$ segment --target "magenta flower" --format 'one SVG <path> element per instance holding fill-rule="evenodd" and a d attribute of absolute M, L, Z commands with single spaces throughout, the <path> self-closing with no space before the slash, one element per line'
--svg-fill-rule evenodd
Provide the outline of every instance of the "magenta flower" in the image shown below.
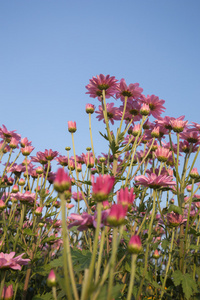
<path fill-rule="evenodd" d="M 57 163 L 60 164 L 62 166 L 67 166 L 68 164 L 68 157 L 66 156 L 60 156 L 55 159 L 59 162 Z"/>
<path fill-rule="evenodd" d="M 172 181 L 172 176 L 162 175 L 157 175 L 153 173 L 149 174 L 146 175 L 148 176 L 140 175 L 135 177 L 136 186 L 137 185 L 142 185 L 146 187 L 151 187 L 149 188 L 157 189 L 163 187 L 169 187 L 173 185 L 176 185 L 176 182 L 174 181 Z"/>
<path fill-rule="evenodd" d="M 56 174 L 56 176 L 54 182 L 54 187 L 57 192 L 63 192 L 70 189 L 71 187 L 71 179 L 67 173 L 66 174 L 63 168 L 59 168 Z"/>
<path fill-rule="evenodd" d="M 176 227 L 180 225 L 183 221 L 183 216 L 178 214 L 179 213 L 170 212 L 172 213 L 168 213 L 167 216 L 167 220 L 169 225 L 173 227 Z"/>
<path fill-rule="evenodd" d="M 114 107 L 114 103 L 108 103 L 106 104 L 107 112 L 107 116 L 109 121 L 111 121 L 112 125 L 114 124 L 114 120 L 120 120 L 121 118 L 121 111 L 118 109 L 120 108 Z M 103 112 L 103 109 L 101 105 L 99 105 L 99 111 L 95 111 L 98 115 L 96 118 L 100 121 L 101 119 L 105 123 Z"/>
<path fill-rule="evenodd" d="M 141 105 L 137 101 L 133 101 L 128 99 L 126 107 L 125 116 L 125 120 L 133 120 L 133 122 L 140 121 L 142 119 L 142 115 L 140 113 Z M 121 107 L 120 105 L 120 109 L 122 113 L 123 112 L 124 106 L 123 104 Z"/>
<path fill-rule="evenodd" d="M 112 189 L 114 185 L 115 179 L 109 175 L 101 175 L 101 174 L 97 177 L 96 178 L 96 182 L 94 176 L 92 176 L 92 194 L 93 198 L 97 201 L 103 201 L 107 200 L 108 196 Z"/>
<path fill-rule="evenodd" d="M 94 216 L 90 215 L 86 212 L 83 212 L 82 215 L 76 214 L 77 213 L 72 213 L 68 218 L 68 219 L 73 222 L 68 225 L 68 229 L 72 228 L 74 226 L 80 226 L 76 229 L 80 231 L 86 230 L 93 227 Z"/>
<path fill-rule="evenodd" d="M 71 134 L 72 133 L 76 132 L 77 128 L 76 126 L 76 122 L 74 121 L 75 122 L 71 121 L 68 121 L 68 130 Z"/>
<path fill-rule="evenodd" d="M 142 250 L 142 245 L 140 237 L 137 235 L 133 235 L 130 240 L 128 244 L 128 249 L 131 254 L 139 254 Z"/>
<path fill-rule="evenodd" d="M 10 268 L 14 270 L 21 270 L 21 266 L 23 265 L 27 265 L 29 263 L 30 259 L 23 259 L 22 256 L 26 253 L 23 253 L 20 255 L 14 258 L 15 252 L 10 252 L 9 254 L 1 252 L 0 255 L 0 269 L 6 269 Z"/>
<path fill-rule="evenodd" d="M 129 209 L 132 205 L 135 199 L 134 189 L 132 187 L 129 192 L 128 187 L 123 188 L 125 189 L 119 189 L 121 190 L 117 191 L 117 203 L 124 205 L 122 206 L 127 206 L 128 208 Z"/>
<path fill-rule="evenodd" d="M 143 91 L 143 89 L 139 87 L 139 83 L 131 84 L 130 83 L 128 87 L 127 85 L 124 78 L 122 78 L 117 86 L 117 91 L 116 96 L 117 100 L 119 97 L 123 102 L 126 96 L 127 97 L 131 100 L 140 98 Z"/>
<path fill-rule="evenodd" d="M 164 112 L 165 108 L 163 105 L 165 102 L 164 100 L 160 100 L 159 97 L 158 97 L 154 95 L 148 95 L 147 97 L 143 96 L 142 95 L 141 102 L 142 102 L 149 105 L 150 111 L 150 115 L 151 115 L 155 118 L 159 118 L 162 112 Z"/>
<path fill-rule="evenodd" d="M 90 82 L 86 87 L 86 89 L 89 91 L 85 93 L 88 94 L 93 98 L 97 98 L 96 97 L 101 101 L 102 93 L 103 90 L 105 90 L 105 97 L 108 98 L 113 97 L 116 92 L 117 82 L 117 81 L 114 76 L 109 77 L 111 76 L 109 75 L 105 76 L 102 74 L 101 74 L 94 77 L 91 80 L 90 78 Z"/>
<path fill-rule="evenodd" d="M 109 213 L 107 218 L 107 222 L 111 225 L 115 227 L 122 225 L 124 223 L 128 208 L 127 206 L 123 206 L 122 204 L 118 203 L 119 204 L 114 204 L 112 205 Z"/>
<path fill-rule="evenodd" d="M 5 125 L 2 125 L 2 129 L 0 126 L 0 136 L 3 140 L 5 138 L 6 140 L 10 142 L 10 141 L 12 137 L 18 140 L 18 142 L 21 138 L 22 137 L 18 134 L 14 132 L 17 130 L 9 131 L 8 131 Z"/>

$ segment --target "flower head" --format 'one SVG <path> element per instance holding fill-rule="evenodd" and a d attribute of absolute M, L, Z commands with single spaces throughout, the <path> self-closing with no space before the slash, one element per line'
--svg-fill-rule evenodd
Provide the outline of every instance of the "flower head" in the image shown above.
<path fill-rule="evenodd" d="M 141 252 L 142 250 L 142 244 L 139 236 L 137 235 L 133 235 L 130 240 L 128 245 L 128 249 L 131 254 L 137 254 Z"/>
<path fill-rule="evenodd" d="M 115 227 L 122 225 L 124 223 L 127 212 L 127 206 L 123 206 L 122 204 L 118 203 L 119 204 L 114 204 L 112 205 L 109 213 L 107 218 L 107 222 L 111 225 Z"/>
<path fill-rule="evenodd" d="M 107 76 L 101 74 L 94 77 L 91 80 L 90 78 L 90 82 L 86 87 L 86 89 L 89 91 L 85 93 L 88 94 L 93 98 L 97 98 L 96 97 L 101 101 L 102 93 L 103 90 L 105 90 L 105 97 L 108 98 L 112 97 L 116 93 L 117 81 L 114 76 L 107 75 Z"/>
<path fill-rule="evenodd" d="M 164 100 L 160 100 L 159 97 L 158 97 L 154 95 L 148 95 L 147 97 L 143 96 L 142 95 L 141 102 L 142 102 L 149 105 L 150 111 L 150 115 L 151 115 L 156 118 L 159 118 L 162 112 L 164 112 L 165 108 L 163 105 L 165 102 Z"/>
<path fill-rule="evenodd" d="M 117 193 L 117 203 L 119 203 L 123 205 L 123 206 L 127 206 L 129 208 L 131 207 L 135 199 L 134 189 L 132 187 L 129 192 L 128 187 L 125 187 L 125 189 L 120 189 Z"/>
<path fill-rule="evenodd" d="M 23 265 L 27 265 L 29 263 L 30 259 L 22 259 L 22 256 L 26 253 L 23 253 L 20 255 L 14 258 L 15 252 L 10 252 L 9 254 L 1 252 L 0 255 L 0 269 L 6 269 L 10 268 L 14 270 L 21 270 L 21 266 Z"/>
<path fill-rule="evenodd" d="M 64 170 L 62 169 L 64 168 L 59 168 L 56 174 L 56 176 L 54 182 L 54 186 L 55 190 L 59 192 L 63 192 L 70 189 L 71 185 L 71 179 L 67 173 L 66 174 Z"/>
<path fill-rule="evenodd" d="M 173 212 L 169 213 L 167 215 L 167 220 L 169 225 L 173 227 L 177 227 L 178 226 L 182 223 L 183 219 L 183 216 L 177 213 Z"/>
<path fill-rule="evenodd" d="M 143 92 L 143 89 L 139 87 L 139 83 L 131 84 L 130 83 L 128 87 L 127 85 L 124 78 L 123 77 L 120 81 L 120 82 L 117 87 L 118 93 L 117 91 L 116 96 L 117 100 L 119 98 L 123 101 L 125 97 L 127 97 L 132 100 L 140 97 L 142 92 Z"/>
<path fill-rule="evenodd" d="M 169 187 L 173 185 L 176 185 L 176 182 L 174 181 L 172 181 L 172 177 L 171 176 L 163 175 L 157 175 L 154 173 L 150 173 L 152 174 L 147 174 L 147 176 L 144 175 L 136 176 L 135 179 L 137 185 L 142 185 L 146 187 L 151 187 L 149 188 L 157 189 L 163 187 Z"/>
<path fill-rule="evenodd" d="M 120 108 L 114 107 L 114 103 L 108 103 L 106 104 L 107 112 L 107 116 L 109 121 L 111 121 L 112 125 L 114 124 L 114 120 L 120 120 L 121 118 L 121 111 L 118 109 Z M 97 119 L 100 121 L 101 119 L 105 123 L 103 111 L 103 109 L 101 105 L 99 107 L 99 111 L 95 111 L 95 113 L 99 114 L 97 115 Z"/>
<path fill-rule="evenodd" d="M 76 132 L 77 128 L 76 126 L 76 122 L 74 121 L 75 122 L 71 121 L 68 121 L 68 130 L 71 134 L 72 133 Z"/>
<path fill-rule="evenodd" d="M 96 182 L 94 176 L 92 176 L 92 194 L 93 198 L 97 201 L 103 201 L 107 200 L 108 196 L 112 189 L 114 185 L 115 179 L 109 175 L 101 175 L 101 174 L 97 177 L 96 178 Z"/>

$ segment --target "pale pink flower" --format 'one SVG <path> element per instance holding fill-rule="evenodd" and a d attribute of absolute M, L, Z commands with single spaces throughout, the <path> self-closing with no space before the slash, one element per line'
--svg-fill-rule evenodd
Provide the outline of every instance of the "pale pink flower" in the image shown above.
<path fill-rule="evenodd" d="M 156 157 L 159 161 L 166 162 L 168 159 L 172 154 L 172 153 L 169 149 L 162 147 L 158 146 L 158 147 L 155 151 L 155 153 L 154 151 Z"/>
<path fill-rule="evenodd" d="M 101 75 L 98 75 L 89 80 L 90 82 L 86 87 L 86 89 L 89 91 L 85 93 L 88 94 L 93 98 L 97 98 L 96 97 L 101 101 L 102 97 L 102 91 L 105 90 L 105 97 L 108 98 L 113 97 L 116 92 L 117 82 L 117 81 L 114 76 L 109 77 L 111 76 L 110 75 L 104 76 L 103 74 L 99 74 Z"/>
<path fill-rule="evenodd" d="M 30 146 L 26 146 L 22 148 L 21 149 L 21 153 L 25 156 L 31 155 L 30 154 L 34 149 L 34 147 Z"/>
<path fill-rule="evenodd" d="M 92 104 L 86 104 L 86 113 L 91 114 L 93 114 L 95 109 L 95 106 Z"/>
<path fill-rule="evenodd" d="M 2 129 L 0 126 L 0 137 L 4 139 L 5 138 L 9 141 L 10 141 L 12 137 L 18 140 L 22 139 L 20 138 L 22 137 L 18 134 L 14 132 L 17 130 L 9 131 L 8 131 L 5 125 L 2 125 Z"/>
<path fill-rule="evenodd" d="M 21 143 L 21 147 L 30 146 L 31 146 L 32 142 L 33 141 L 27 141 L 29 140 L 25 137 L 26 138 L 22 138 L 20 142 Z"/>
<path fill-rule="evenodd" d="M 178 133 L 183 131 L 186 126 L 188 123 L 188 121 L 184 121 L 182 120 L 183 116 L 182 116 L 178 118 L 170 121 L 173 131 Z"/>
<path fill-rule="evenodd" d="M 76 126 L 76 122 L 74 121 L 75 122 L 71 121 L 68 121 L 68 130 L 71 134 L 72 133 L 76 132 L 77 128 Z"/>
<path fill-rule="evenodd" d="M 157 189 L 163 187 L 169 187 L 173 185 L 176 185 L 176 182 L 171 180 L 174 179 L 170 176 L 164 175 L 157 175 L 154 173 L 150 173 L 152 174 L 147 174 L 147 176 L 143 175 L 136 176 L 135 179 L 136 185 L 142 185 L 146 187 L 151 187 L 149 188 Z"/>
<path fill-rule="evenodd" d="M 21 270 L 21 266 L 23 265 L 27 265 L 29 263 L 30 259 L 23 259 L 22 256 L 26 253 L 23 253 L 20 255 L 14 258 L 15 254 L 15 252 L 10 252 L 9 254 L 1 252 L 0 255 L 0 269 L 6 269 L 10 268 L 14 270 Z"/>
<path fill-rule="evenodd" d="M 117 100 L 119 98 L 123 101 L 125 97 L 127 97 L 132 100 L 135 99 L 137 99 L 141 97 L 141 92 L 142 94 L 143 90 L 140 86 L 139 88 L 139 83 L 129 84 L 127 87 L 127 85 L 124 78 L 122 78 L 117 86 L 117 91 L 116 96 Z"/>
<path fill-rule="evenodd" d="M 114 120 L 120 120 L 121 118 L 121 113 L 119 109 L 120 108 L 114 107 L 114 103 L 108 103 L 106 104 L 107 112 L 107 116 L 109 121 L 111 121 L 112 125 L 114 124 Z M 103 111 L 103 109 L 101 105 L 99 105 L 99 111 L 96 111 L 94 112 L 98 114 L 96 118 L 100 121 L 101 119 L 105 123 Z"/>
<path fill-rule="evenodd" d="M 196 131 L 190 131 L 186 130 L 188 131 L 182 131 L 184 132 L 180 133 L 180 138 L 185 140 L 189 142 L 190 143 L 196 144 L 196 145 L 198 144 L 199 146 L 200 142 L 200 132 Z"/>
<path fill-rule="evenodd" d="M 9 144 L 10 148 L 14 149 L 17 148 L 18 148 L 19 140 L 20 139 L 17 139 L 13 137 L 12 137 Z"/>
<path fill-rule="evenodd" d="M 159 97 L 158 97 L 154 95 L 147 95 L 147 97 L 146 97 L 143 95 L 141 99 L 141 102 L 149 105 L 150 111 L 150 115 L 151 115 L 155 118 L 159 118 L 162 112 L 164 112 L 165 108 L 163 105 L 165 102 L 164 100 L 160 100 Z"/>

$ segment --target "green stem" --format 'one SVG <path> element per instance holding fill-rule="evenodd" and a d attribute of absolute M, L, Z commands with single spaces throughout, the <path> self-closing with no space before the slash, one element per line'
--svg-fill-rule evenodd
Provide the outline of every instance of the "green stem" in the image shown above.
<path fill-rule="evenodd" d="M 61 204 L 62 222 L 62 227 L 63 245 L 64 249 L 63 250 L 64 270 L 64 277 L 66 288 L 66 292 L 68 299 L 69 300 L 73 300 L 71 289 L 71 286 L 69 278 L 69 269 L 67 255 L 68 257 L 67 241 L 68 237 L 67 233 L 66 220 L 66 202 L 62 194 L 61 199 Z"/>
<path fill-rule="evenodd" d="M 165 291 L 164 289 L 165 287 L 166 282 L 169 269 L 171 261 L 172 253 L 174 238 L 175 231 L 175 227 L 174 226 L 172 233 L 172 235 L 171 242 L 169 255 L 168 262 L 165 274 L 164 280 L 162 286 L 162 290 L 160 298 L 161 300 Z"/>
<path fill-rule="evenodd" d="M 94 241 L 92 255 L 90 264 L 89 269 L 89 273 L 87 273 L 87 283 L 86 287 L 83 292 L 81 296 L 81 300 L 85 300 L 89 299 L 89 292 L 91 284 L 93 284 L 92 280 L 95 266 L 95 262 L 97 253 L 98 243 L 99 233 L 101 221 L 101 209 L 102 205 L 99 201 L 99 203 L 97 203 L 97 225 L 96 227 Z"/>
<path fill-rule="evenodd" d="M 116 258 L 117 248 L 117 232 L 118 230 L 116 226 L 114 229 L 113 227 L 113 231 L 112 248 L 112 252 L 111 261 L 109 277 L 108 288 L 108 293 L 107 300 L 111 300 L 112 298 L 112 292 L 114 277 L 114 270 Z"/>
<path fill-rule="evenodd" d="M 133 291 L 134 282 L 136 267 L 136 260 L 137 256 L 136 254 L 132 254 L 131 269 L 130 279 L 128 292 L 127 299 L 127 300 L 131 300 L 132 291 Z"/>

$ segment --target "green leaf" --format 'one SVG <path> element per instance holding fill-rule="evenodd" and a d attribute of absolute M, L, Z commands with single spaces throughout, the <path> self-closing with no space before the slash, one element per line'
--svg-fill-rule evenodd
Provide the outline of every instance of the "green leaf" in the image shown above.
<path fill-rule="evenodd" d="M 181 283 L 183 291 L 187 300 L 189 300 L 193 293 L 196 292 L 197 292 L 197 287 L 196 282 L 195 282 L 190 274 L 186 273 L 187 274 L 182 275 L 182 281 Z"/>
<path fill-rule="evenodd" d="M 50 292 L 51 293 L 47 293 L 44 295 L 37 295 L 32 298 L 34 300 L 53 300 L 54 299 L 52 293 Z"/>
<path fill-rule="evenodd" d="M 71 254 L 74 265 L 75 264 L 74 268 L 76 271 L 80 271 L 85 269 L 89 267 L 91 259 L 91 252 L 87 250 L 81 250 L 83 251 L 74 248 L 74 249 L 71 250 Z"/>
<path fill-rule="evenodd" d="M 99 130 L 100 135 L 106 139 L 107 141 L 108 139 L 107 135 L 103 134 L 105 135 L 103 135 Z"/>
<path fill-rule="evenodd" d="M 23 228 L 23 232 L 22 230 L 23 234 L 31 236 L 35 236 L 36 234 L 32 232 L 33 231 L 29 228 L 25 228 L 24 230 Z"/>
<path fill-rule="evenodd" d="M 165 251 L 167 249 L 170 243 L 170 241 L 166 239 L 165 238 L 162 242 L 162 247 Z"/>
<path fill-rule="evenodd" d="M 182 211 L 181 207 L 179 207 L 173 204 L 172 203 L 169 207 L 168 212 L 169 213 L 173 211 L 174 213 L 178 213 L 180 215 L 184 214 L 182 212 Z"/>
<path fill-rule="evenodd" d="M 175 285 L 176 286 L 180 285 L 182 278 L 183 275 L 181 271 L 180 270 L 176 270 L 173 274 L 173 281 Z"/>
<path fill-rule="evenodd" d="M 63 256 L 60 256 L 60 257 L 51 261 L 50 264 L 51 268 L 53 268 L 60 267 L 64 265 L 63 260 Z"/>
<path fill-rule="evenodd" d="M 131 271 L 131 268 L 130 263 L 129 265 L 127 261 L 126 260 L 125 266 L 125 270 L 129 272 Z"/>
<path fill-rule="evenodd" d="M 119 285 L 115 285 L 112 290 L 111 297 L 112 299 L 116 299 L 120 294 L 120 291 L 123 287 L 123 285 L 117 284 Z M 107 286 L 104 286 L 101 290 L 101 291 L 97 299 L 98 300 L 103 300 L 107 299 L 108 294 L 107 290 Z"/>

